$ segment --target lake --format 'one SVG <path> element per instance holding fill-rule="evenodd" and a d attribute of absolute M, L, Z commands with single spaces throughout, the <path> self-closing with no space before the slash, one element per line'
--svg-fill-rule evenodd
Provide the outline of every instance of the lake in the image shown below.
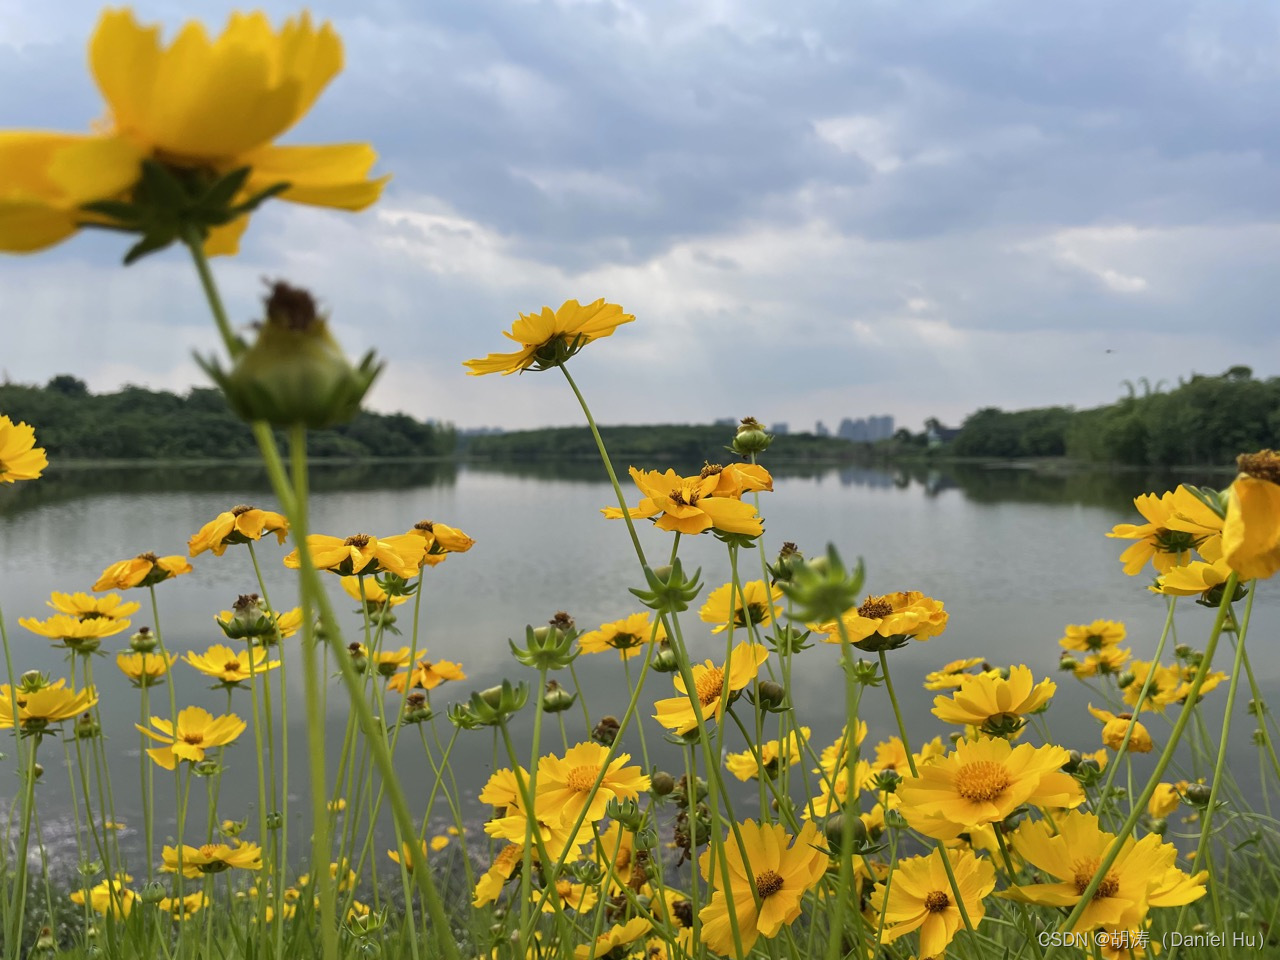
<path fill-rule="evenodd" d="M 929 713 L 934 695 L 921 688 L 923 674 L 953 659 L 979 655 L 998 665 L 1026 664 L 1060 684 L 1048 721 L 1064 745 L 1089 751 L 1099 748 L 1100 725 L 1084 711 L 1093 694 L 1056 668 L 1063 625 L 1103 618 L 1125 621 L 1135 658 L 1151 658 L 1164 620 L 1164 600 L 1146 590 L 1147 577 L 1125 577 L 1117 558 L 1126 544 L 1103 536 L 1115 523 L 1135 520 L 1134 494 L 1169 489 L 1180 479 L 1223 486 L 1230 477 L 1151 477 L 1136 473 L 1086 472 L 1052 475 L 1012 469 L 948 468 L 778 467 L 774 492 L 761 495 L 765 554 L 771 561 L 785 539 L 815 557 L 833 541 L 847 560 L 865 559 L 867 593 L 917 589 L 944 602 L 951 618 L 945 634 L 889 654 L 914 742 L 950 731 Z M 442 737 L 450 736 L 446 705 L 503 679 L 537 679 L 512 659 L 507 642 L 564 610 L 585 630 L 642 609 L 626 590 L 643 582 L 623 523 L 602 519 L 598 509 L 615 501 L 598 464 L 510 467 L 419 464 L 315 468 L 313 532 L 399 534 L 424 517 L 457 526 L 476 539 L 474 549 L 426 572 L 419 643 L 433 658 L 460 661 L 469 679 L 443 685 L 431 695 Z M 31 668 L 65 676 L 62 652 L 16 625 L 18 617 L 44 617 L 50 590 L 87 590 L 109 563 L 144 552 L 186 554 L 186 540 L 207 521 L 238 502 L 274 508 L 265 477 L 251 468 L 138 468 L 52 471 L 45 479 L 0 491 L 0 597 L 17 673 Z M 221 559 L 205 554 L 194 560 L 195 572 L 157 587 L 162 627 L 172 653 L 226 642 L 211 617 L 256 587 L 246 548 L 232 546 Z M 120 820 L 138 807 L 138 694 L 115 668 L 114 653 L 127 647 L 128 633 L 106 640 L 95 667 Z M 819 744 L 838 734 L 844 696 L 836 648 L 819 643 L 796 660 L 792 699 Z M 680 551 L 687 568 L 702 567 L 705 591 L 682 621 L 693 656 L 722 659 L 725 642 L 695 616 L 706 594 L 729 579 L 726 548 L 712 537 L 685 537 Z M 1255 605 L 1248 648 L 1268 702 L 1280 705 L 1280 610 L 1272 584 L 1265 584 Z M 625 709 L 627 688 L 618 657 L 612 653 L 580 657 L 575 666 L 593 719 Z M 248 732 L 228 752 L 222 813 L 256 821 L 253 741 Z M 492 768 L 493 740 L 484 732 L 463 732 L 452 760 L 465 794 L 473 796 Z M 1260 797 L 1257 756 L 1243 687 L 1230 742 L 1233 773 L 1247 794 Z M 285 641 L 294 754 L 292 785 L 305 784 L 302 676 L 294 641 Z M 271 597 L 279 609 L 293 606 L 297 596 L 280 558 L 288 551 L 269 537 L 258 547 Z M 51 823 L 67 805 L 67 778 L 52 744 L 40 751 L 48 772 L 39 787 L 42 816 Z M 223 712 L 227 695 L 183 663 L 175 667 L 177 701 Z M 411 799 L 425 797 L 432 776 L 413 738 L 403 739 L 398 760 Z M 896 732 L 884 689 L 868 689 L 862 703 L 871 744 Z M 1203 647 L 1213 612 L 1183 600 L 1175 640 Z M 344 692 L 332 688 L 327 702 L 331 764 L 336 764 L 347 715 Z M 655 757 L 678 772 L 678 755 L 649 720 L 646 736 Z M 648 556 L 665 558 L 670 536 L 639 522 Z M 360 619 L 333 577 L 333 594 L 355 640 Z M 668 676 L 652 675 L 641 706 L 673 694 Z M 1225 683 L 1206 700 L 1209 730 L 1220 730 Z M 584 719 L 578 706 L 563 715 L 572 739 L 582 739 Z M 412 606 L 399 608 L 403 638 L 389 637 L 385 646 L 407 645 Z M 761 576 L 756 551 L 742 552 L 743 579 Z M 172 780 L 156 771 L 159 802 L 169 805 Z M 167 717 L 168 691 L 153 690 L 154 713 Z M 145 591 L 131 592 L 143 604 L 133 628 L 150 623 Z M 248 694 L 236 691 L 233 708 L 249 719 Z M 1230 671 L 1231 646 L 1222 643 L 1216 666 Z M 1160 742 L 1169 726 L 1158 717 L 1147 724 Z M 559 730 L 549 727 L 548 749 L 560 749 Z M 731 749 L 744 749 L 731 730 Z M 639 756 L 633 734 L 626 747 Z"/>

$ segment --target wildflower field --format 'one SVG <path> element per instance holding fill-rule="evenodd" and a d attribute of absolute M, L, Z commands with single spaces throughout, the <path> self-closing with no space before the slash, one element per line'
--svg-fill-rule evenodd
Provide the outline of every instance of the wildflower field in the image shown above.
<path fill-rule="evenodd" d="M 475 543 L 463 517 L 404 518 L 398 530 L 370 531 L 358 515 L 339 531 L 311 532 L 307 432 L 351 419 L 384 364 L 371 353 L 352 363 L 333 339 L 315 293 L 278 279 L 270 284 L 259 325 L 243 337 L 226 317 L 211 256 L 232 255 L 257 206 L 275 199 L 358 211 L 379 200 L 370 145 L 275 146 L 342 68 L 341 40 L 303 15 L 276 28 L 262 14 L 236 15 L 216 38 L 193 22 L 168 43 L 124 9 L 102 14 L 88 56 L 110 120 L 91 134 L 0 133 L 0 249 L 32 254 L 91 227 L 130 234 L 126 265 L 175 244 L 186 249 L 224 350 L 199 362 L 256 438 L 275 503 L 237 505 L 175 533 L 170 552 L 106 558 L 96 583 L 48 583 L 47 616 L 0 614 L 6 672 L 0 690 L 6 842 L 0 849 L 0 946 L 5 958 L 575 958 L 999 958 L 1280 957 L 1280 829 L 1270 807 L 1280 780 L 1279 734 L 1246 650 L 1254 599 L 1280 567 L 1280 453 L 1244 450 L 1226 490 L 1186 485 L 1136 498 L 1137 521 L 1113 527 L 1122 576 L 1168 609 L 1158 636 L 1131 636 L 1121 621 L 1060 625 L 1060 650 L 1031 650 L 1024 664 L 948 657 L 946 601 L 905 584 L 882 596 L 863 590 L 875 544 L 794 544 L 766 525 L 770 435 L 751 417 L 726 434 L 726 459 L 689 476 L 648 463 L 620 478 L 569 367 L 636 318 L 605 298 L 523 313 L 505 335 L 516 349 L 464 361 L 472 375 L 550 372 L 578 399 L 617 502 L 590 506 L 635 556 L 634 578 L 616 585 L 617 620 L 586 625 L 563 613 L 513 632 L 509 680 L 472 691 L 464 664 L 431 657 L 421 597 L 439 563 L 466 563 L 469 550 L 546 550 L 545 545 Z M 209 564 L 237 569 L 246 591 L 209 615 L 226 640 L 197 651 L 166 646 L 165 585 Z M 913 743 L 895 685 L 895 651 L 926 642 L 938 659 L 925 680 L 941 735 Z M 37 483 L 49 464 L 35 425 L 0 414 L 0 483 Z M 70 888 L 52 874 L 43 837 L 42 802 L 54 791 L 72 808 L 79 869 Z M 578 681 L 578 656 L 616 659 L 629 698 L 600 704 Z M 1242 790 L 1226 759 L 1231 729 L 1251 730 L 1262 789 Z M 183 670 L 226 693 L 221 712 L 183 703 L 173 678 Z M 62 675 L 26 669 L 22 651 L 39 637 L 66 651 Z M 1088 714 L 1055 711 L 1056 674 L 1089 687 Z M 326 755 L 324 712 L 336 699 L 349 713 L 337 766 Z M 842 729 L 817 731 L 805 715 L 815 696 L 844 702 Z M 485 782 L 465 782 L 451 758 L 491 750 L 500 759 Z M 718 566 L 689 569 L 680 547 L 694 536 L 723 543 Z M 104 730 L 103 701 L 137 700 L 133 727 Z M 799 656 L 826 663 L 824 690 L 792 683 Z M 137 738 L 138 766 L 126 770 L 103 746 L 105 737 Z M 289 602 L 267 590 L 266 563 L 297 571 Z M 141 810 L 118 810 L 112 784 L 138 783 Z M 406 791 L 401 771 L 430 769 L 427 795 Z M 662 532 L 662 553 L 646 552 L 637 525 Z M 898 733 L 877 743 L 868 736 L 868 716 Z M 306 783 L 290 783 L 290 756 L 305 757 Z M 304 697 L 291 696 L 285 674 L 301 670 Z M 141 831 L 140 844 L 121 843 L 121 820 Z M 289 741 L 291 713 L 307 735 Z M 331 585 L 356 606 L 340 612 Z M 1085 729 L 1094 751 L 1073 750 Z"/>

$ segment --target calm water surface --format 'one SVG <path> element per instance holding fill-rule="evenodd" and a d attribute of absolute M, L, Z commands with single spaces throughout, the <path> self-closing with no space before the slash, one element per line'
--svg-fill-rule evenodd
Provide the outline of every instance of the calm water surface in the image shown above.
<path fill-rule="evenodd" d="M 997 664 L 1025 663 L 1060 682 L 1049 723 L 1063 744 L 1089 750 L 1099 747 L 1099 725 L 1084 711 L 1091 692 L 1055 669 L 1063 625 L 1103 618 L 1124 620 L 1135 656 L 1150 658 L 1164 619 L 1163 601 L 1145 590 L 1145 578 L 1124 576 L 1117 558 L 1125 543 L 1104 537 L 1113 524 L 1134 519 L 1131 496 L 1185 479 L 1212 482 L 1214 478 L 1150 478 L 1135 474 L 1081 474 L 1063 477 L 977 469 L 919 472 L 829 467 L 778 476 L 773 493 L 762 495 L 766 557 L 788 539 L 812 556 L 834 541 L 846 559 L 865 558 L 869 593 L 915 588 L 944 601 L 952 619 L 944 635 L 891 653 L 895 681 L 915 740 L 950 732 L 930 714 L 933 695 L 919 686 L 925 672 L 953 659 L 980 655 Z M 642 582 L 624 525 L 599 516 L 613 494 L 596 466 L 574 464 L 527 471 L 421 465 L 355 469 L 317 468 L 312 514 L 315 532 L 397 534 L 424 517 L 456 525 L 476 539 L 475 549 L 427 572 L 419 643 L 433 658 L 460 661 L 469 679 L 438 688 L 432 698 L 444 738 L 452 731 L 443 715 L 448 704 L 501 680 L 531 677 L 510 656 L 507 641 L 564 609 L 586 630 L 641 609 L 625 589 Z M 133 470 L 53 473 L 46 480 L 5 491 L 0 499 L 0 598 L 17 672 L 33 668 L 65 676 L 61 652 L 16 625 L 18 616 L 46 616 L 49 591 L 88 589 L 108 563 L 142 552 L 185 553 L 186 539 L 205 522 L 238 502 L 274 507 L 264 478 L 250 470 Z M 231 546 L 223 558 L 197 557 L 194 573 L 158 586 L 161 624 L 170 651 L 180 653 L 225 641 L 210 618 L 256 586 L 246 549 Z M 115 668 L 114 653 L 127 645 L 127 634 L 106 641 L 96 666 L 119 820 L 138 807 L 138 694 Z M 835 739 L 844 700 L 836 649 L 820 644 L 797 659 L 792 700 L 818 741 Z M 1265 586 L 1255 606 L 1249 646 L 1255 671 L 1270 704 L 1280 703 L 1280 607 Z M 627 690 L 619 660 L 612 654 L 580 657 L 577 672 L 593 719 L 625 708 Z M 222 815 L 256 819 L 255 761 L 248 733 L 228 753 Z M 473 795 L 492 768 L 492 739 L 484 732 L 463 732 L 452 762 L 465 792 Z M 707 592 L 729 579 L 725 546 L 707 536 L 685 539 L 680 551 L 688 567 L 702 567 Z M 1248 737 L 1254 725 L 1241 708 L 1230 739 L 1232 769 L 1246 791 L 1257 793 L 1257 754 Z M 258 548 L 273 601 L 282 609 L 297 601 L 290 574 L 279 562 L 287 550 L 269 539 Z M 188 666 L 175 667 L 178 702 L 224 711 L 227 696 Z M 67 809 L 67 779 L 52 742 L 41 751 L 48 773 L 40 786 L 42 814 Z M 399 763 L 411 797 L 425 798 L 431 773 L 411 737 L 401 743 Z M 883 690 L 872 689 L 862 701 L 872 743 L 897 731 Z M 724 641 L 696 619 L 696 606 L 683 620 L 687 640 L 696 657 L 723 657 Z M 1185 601 L 1177 623 L 1177 640 L 1203 646 L 1212 612 Z M 347 717 L 344 694 L 336 690 L 327 702 L 330 764 L 338 761 Z M 286 641 L 291 721 L 301 721 L 305 704 L 301 670 Z M 291 722 L 293 786 L 305 783 L 303 726 Z M 649 720 L 646 741 L 655 758 L 675 768 L 678 758 Z M 645 525 L 640 534 L 651 559 L 669 554 L 670 536 Z M 641 704 L 672 694 L 669 677 L 652 675 Z M 1211 731 L 1219 730 L 1225 686 L 1208 699 Z M 564 715 L 571 740 L 582 739 L 584 719 L 578 707 Z M 744 578 L 760 577 L 758 554 L 746 550 L 741 561 Z M 403 638 L 388 638 L 387 645 L 408 644 L 411 605 L 399 608 Z M 133 593 L 144 605 L 133 626 L 151 623 L 144 590 Z M 248 694 L 236 691 L 232 708 L 249 718 Z M 333 579 L 338 610 L 355 608 Z M 158 687 L 152 697 L 167 717 L 167 691 Z M 1230 670 L 1230 648 L 1223 644 L 1217 666 Z M 161 774 L 156 787 L 166 804 L 169 780 Z M 11 794 L 17 778 L 5 775 L 0 792 Z M 1150 728 L 1159 739 L 1168 727 L 1156 718 Z M 633 733 L 626 745 L 638 757 L 640 744 Z M 349 612 L 352 638 L 361 620 Z"/>

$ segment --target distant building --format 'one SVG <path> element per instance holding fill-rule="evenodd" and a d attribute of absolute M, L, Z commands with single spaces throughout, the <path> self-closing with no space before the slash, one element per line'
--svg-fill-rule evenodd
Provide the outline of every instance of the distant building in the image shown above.
<path fill-rule="evenodd" d="M 894 425 L 894 418 L 888 415 L 856 419 L 843 418 L 837 432 L 838 436 L 851 442 L 872 443 L 881 440 L 889 439 L 893 435 Z"/>
<path fill-rule="evenodd" d="M 715 420 L 713 425 L 723 427 L 736 427 L 738 424 L 738 420 L 732 417 L 720 418 Z"/>
<path fill-rule="evenodd" d="M 928 448 L 935 449 L 953 441 L 961 432 L 961 428 L 951 428 L 943 426 L 935 421 L 928 422 L 925 436 Z"/>
<path fill-rule="evenodd" d="M 779 422 L 771 425 L 769 432 L 777 436 L 786 435 L 789 433 L 789 424 L 786 422 Z"/>
<path fill-rule="evenodd" d="M 831 435 L 830 431 L 823 422 L 820 420 L 815 423 L 814 433 L 818 436 L 823 437 L 827 437 Z"/>

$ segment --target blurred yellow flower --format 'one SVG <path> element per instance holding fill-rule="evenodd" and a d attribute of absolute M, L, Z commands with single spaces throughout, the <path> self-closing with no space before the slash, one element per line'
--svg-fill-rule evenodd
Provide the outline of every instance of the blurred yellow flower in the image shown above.
<path fill-rule="evenodd" d="M 591 341 L 609 336 L 621 325 L 635 320 L 634 315 L 623 313 L 620 305 L 608 303 L 602 298 L 583 306 L 576 300 L 567 300 L 557 311 L 545 306 L 539 313 L 522 314 L 505 336 L 521 346 L 520 350 L 510 353 L 492 353 L 483 358 L 464 361 L 470 375 L 475 376 L 498 372 L 507 375 L 528 369 L 543 370 L 560 365 Z"/>
<path fill-rule="evenodd" d="M 188 542 L 190 556 L 194 557 L 208 550 L 216 556 L 222 556 L 228 545 L 241 544 L 259 540 L 265 535 L 274 533 L 281 544 L 285 542 L 288 530 L 288 522 L 281 514 L 246 505 L 236 505 L 203 526 Z"/>
<path fill-rule="evenodd" d="M 802 745 L 808 741 L 811 731 L 808 726 L 789 732 L 785 751 L 778 740 L 770 740 L 761 745 L 758 752 L 750 749 L 741 753 L 728 753 L 725 757 L 725 766 L 738 780 L 745 781 L 758 778 L 763 771 L 765 776 L 772 778 L 785 766 L 792 766 L 802 762 Z"/>
<path fill-rule="evenodd" d="M 215 717 L 202 707 L 190 706 L 178 713 L 176 725 L 165 718 L 151 717 L 150 722 L 158 733 L 136 723 L 136 729 L 164 745 L 146 750 L 157 764 L 168 770 L 174 769 L 178 760 L 197 762 L 205 759 L 207 749 L 226 745 L 234 741 L 246 728 L 246 723 L 234 714 Z"/>
<path fill-rule="evenodd" d="M 411 687 L 432 690 L 447 681 L 462 680 L 467 678 L 460 664 L 445 660 L 433 661 L 421 658 L 411 671 L 397 673 L 388 679 L 387 690 L 404 693 L 406 681 L 411 677 Z"/>
<path fill-rule="evenodd" d="M 660 619 L 656 624 L 651 622 L 649 613 L 641 612 L 613 622 L 602 624 L 598 629 L 581 634 L 577 639 L 582 653 L 598 653 L 611 649 L 617 651 L 623 660 L 639 655 L 647 643 L 663 641 L 668 637 Z"/>
<path fill-rule="evenodd" d="M 1131 657 L 1131 650 L 1114 647 L 1108 647 L 1076 660 L 1076 664 L 1072 669 L 1075 676 L 1082 679 L 1098 675 L 1116 675 L 1123 672 Z M 1175 568 L 1179 570 L 1186 568 Z"/>
<path fill-rule="evenodd" d="M 1126 637 L 1126 630 L 1123 622 L 1099 619 L 1087 624 L 1072 624 L 1065 627 L 1065 634 L 1058 642 L 1064 649 L 1085 652 L 1097 651 L 1120 644 Z"/>
<path fill-rule="evenodd" d="M 67 689 L 65 679 L 57 679 L 36 689 L 25 689 L 21 686 L 15 691 L 7 684 L 0 685 L 0 730 L 14 727 L 13 707 L 15 700 L 18 708 L 18 724 L 24 732 L 41 732 L 50 725 L 71 719 L 86 711 L 99 702 L 95 688 L 87 687 L 77 691 Z"/>
<path fill-rule="evenodd" d="M 629 474 L 643 495 L 638 506 L 627 510 L 632 519 L 653 518 L 658 529 L 696 535 L 712 528 L 722 532 L 758 536 L 763 532 L 762 522 L 754 507 L 733 497 L 713 496 L 718 484 L 718 476 L 681 477 L 671 468 L 665 472 L 645 471 L 632 467 Z M 616 507 L 605 507 L 600 510 L 607 519 L 622 519 L 623 511 Z"/>
<path fill-rule="evenodd" d="M 170 668 L 177 658 L 175 654 L 143 653 L 136 652 L 126 653 L 117 653 L 116 660 L 118 668 L 137 686 L 151 686 L 155 684 L 168 673 Z"/>
<path fill-rule="evenodd" d="M 107 619 L 124 619 L 130 617 L 140 609 L 140 604 L 136 602 L 124 602 L 120 596 L 114 593 L 101 597 L 95 597 L 83 592 L 69 594 L 53 591 L 47 605 L 57 612 L 87 620 L 102 618 Z"/>
<path fill-rule="evenodd" d="M 184 877 L 196 877 L 206 874 L 219 873 L 231 868 L 258 870 L 263 866 L 260 845 L 249 842 L 238 842 L 234 845 L 222 844 L 206 844 L 197 848 L 186 845 L 181 846 L 181 871 Z M 177 847 L 165 845 L 162 849 L 163 871 L 178 872 L 179 851 Z"/>
<path fill-rule="evenodd" d="M 1255 454 L 1241 455 L 1238 459 L 1240 474 L 1229 488 L 1226 516 L 1223 528 L 1223 559 L 1244 579 L 1268 578 L 1280 570 L 1280 454 L 1268 449 Z"/>
<path fill-rule="evenodd" d="M 1103 723 L 1102 742 L 1113 750 L 1120 751 L 1134 715 L 1128 713 L 1114 714 L 1109 711 L 1094 708 L 1090 703 L 1088 710 L 1098 720 Z M 1150 734 L 1144 725 L 1139 722 L 1134 724 L 1132 733 L 1129 737 L 1128 751 L 1135 753 L 1147 753 L 1153 751 L 1154 745 Z"/>
<path fill-rule="evenodd" d="M 149 587 L 169 579 L 191 572 L 193 568 L 185 558 L 179 555 L 172 555 L 161 557 L 149 552 L 133 558 L 117 562 L 106 568 L 92 589 L 96 591 Z"/>
<path fill-rule="evenodd" d="M 105 618 L 81 619 L 65 614 L 55 614 L 43 621 L 32 618 L 19 618 L 18 623 L 26 629 L 48 639 L 61 641 L 63 646 L 73 651 L 89 653 L 97 649 L 102 638 L 118 634 L 130 627 L 130 621 Z"/>
<path fill-rule="evenodd" d="M 699 616 L 702 621 L 715 624 L 712 633 L 721 633 L 728 629 L 730 622 L 737 628 L 744 628 L 749 624 L 774 623 L 782 613 L 783 607 L 775 602 L 783 597 L 782 589 L 776 585 L 769 587 L 762 581 L 750 581 L 741 585 L 741 590 L 736 589 L 732 583 L 726 583 L 709 594 L 706 601 L 699 611 Z"/>
<path fill-rule="evenodd" d="M 12 483 L 22 480 L 38 479 L 47 465 L 47 457 L 44 449 L 35 447 L 35 433 L 33 428 L 24 422 L 15 423 L 7 416 L 0 416 L 0 483 Z M 4 141 L 0 139 L 0 168 L 4 169 L 6 182 L 0 191 L 0 237 L 2 237 L 6 222 L 7 193 L 12 190 L 10 169 L 5 163 Z"/>
<path fill-rule="evenodd" d="M 932 671 L 927 674 L 923 685 L 926 690 L 934 691 L 958 688 L 961 684 L 963 678 L 975 667 L 986 663 L 983 657 L 972 657 L 952 661 L 937 671 Z"/>
<path fill-rule="evenodd" d="M 366 534 L 357 534 L 344 539 L 320 534 L 307 536 L 307 545 L 312 561 L 317 569 L 336 573 L 342 576 L 361 574 L 370 575 L 384 570 L 410 580 L 418 571 L 417 557 L 407 557 L 399 550 L 405 548 L 396 542 L 401 538 L 379 538 Z M 295 549 L 283 558 L 284 565 L 292 569 L 300 569 L 299 551 Z"/>
<path fill-rule="evenodd" d="M 1149 816 L 1156 818 L 1167 817 L 1177 809 L 1181 802 L 1181 791 L 1185 790 L 1188 785 L 1187 781 L 1182 781 L 1177 784 L 1162 782 L 1157 785 L 1148 803 L 1147 811 Z"/>
<path fill-rule="evenodd" d="M 123 885 L 132 879 L 128 875 L 120 874 L 116 880 L 102 880 L 91 888 L 88 893 L 88 900 L 92 909 L 98 914 L 128 917 L 134 905 L 139 899 L 137 892 Z M 69 893 L 69 899 L 79 905 L 84 905 L 86 901 L 85 890 L 77 890 Z"/>
<path fill-rule="evenodd" d="M 374 607 L 389 606 L 398 606 L 407 602 L 408 597 L 404 595 L 389 595 L 374 577 L 364 577 L 364 602 Z M 345 576 L 340 578 L 340 583 L 344 591 L 354 600 L 361 601 L 360 577 L 354 576 Z"/>
<path fill-rule="evenodd" d="M 612 926 L 598 936 L 593 943 L 576 946 L 574 952 L 574 960 L 603 960 L 608 957 L 625 954 L 629 946 L 646 935 L 651 929 L 651 922 L 641 916 L 630 920 L 624 924 Z"/>

